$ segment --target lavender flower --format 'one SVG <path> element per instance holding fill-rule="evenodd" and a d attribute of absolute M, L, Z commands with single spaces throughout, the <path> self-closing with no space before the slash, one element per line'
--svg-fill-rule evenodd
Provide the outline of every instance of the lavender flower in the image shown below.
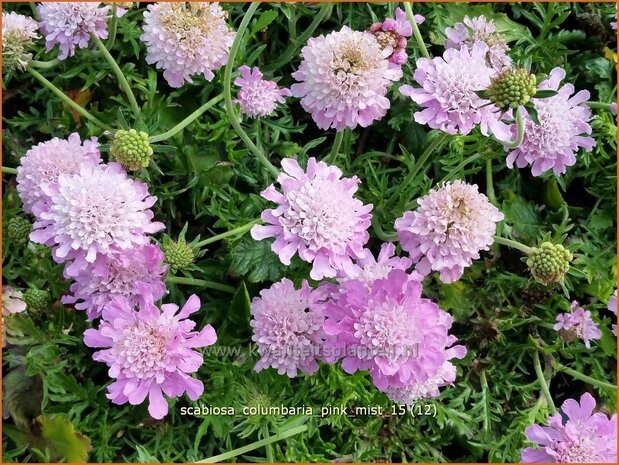
<path fill-rule="evenodd" d="M 608 303 L 608 310 L 612 312 L 616 317 L 617 313 L 617 290 L 615 290 Z M 615 336 L 617 336 L 617 325 L 613 323 L 612 327 L 612 331 Z"/>
<path fill-rule="evenodd" d="M 368 251 L 365 257 L 356 260 L 351 269 L 346 273 L 340 271 L 337 282 L 342 283 L 351 279 L 356 279 L 366 283 L 366 285 L 371 286 L 375 280 L 386 278 L 391 270 L 396 269 L 405 271 L 411 266 L 412 262 L 409 258 L 403 257 L 402 258 L 395 256 L 395 247 L 393 243 L 383 243 L 377 259 Z"/>
<path fill-rule="evenodd" d="M 590 349 L 590 340 L 600 339 L 603 335 L 591 317 L 591 312 L 585 310 L 579 306 L 578 302 L 574 301 L 571 304 L 569 313 L 559 314 L 556 318 L 557 323 L 554 325 L 554 329 L 560 332 L 563 338 L 569 341 L 578 338 L 582 339 L 586 347 Z"/>
<path fill-rule="evenodd" d="M 285 88 L 279 88 L 275 82 L 263 79 L 263 75 L 257 67 L 251 69 L 247 66 L 243 65 L 239 69 L 241 76 L 234 81 L 234 84 L 240 87 L 235 102 L 240 105 L 241 113 L 253 118 L 269 116 L 274 112 L 278 103 L 285 103 L 284 97 L 292 95 L 290 90 Z"/>

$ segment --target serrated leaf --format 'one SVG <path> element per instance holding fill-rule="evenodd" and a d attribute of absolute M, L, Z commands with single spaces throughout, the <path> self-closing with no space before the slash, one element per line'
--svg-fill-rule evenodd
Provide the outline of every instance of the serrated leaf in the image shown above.
<path fill-rule="evenodd" d="M 516 231 L 518 231 L 521 236 L 525 236 L 534 239 L 537 235 L 542 227 L 542 223 L 541 216 L 538 209 L 533 203 L 526 200 L 522 197 L 510 192 L 504 194 L 506 198 L 502 205 L 502 211 L 506 218 L 506 222 L 513 226 Z"/>
<path fill-rule="evenodd" d="M 260 241 L 255 241 L 248 237 L 244 237 L 232 250 L 231 271 L 246 276 L 249 282 L 277 281 L 283 276 L 284 267 L 276 254 L 271 251 L 271 241 L 264 240 Z"/>

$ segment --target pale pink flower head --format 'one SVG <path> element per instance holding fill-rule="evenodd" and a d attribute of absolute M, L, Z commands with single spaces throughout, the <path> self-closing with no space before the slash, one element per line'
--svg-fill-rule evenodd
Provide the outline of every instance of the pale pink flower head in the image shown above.
<path fill-rule="evenodd" d="M 455 357 L 462 358 L 467 350 L 462 346 L 452 346 L 458 339 L 449 333 L 453 318 L 431 301 L 422 297 L 421 277 L 418 273 L 408 274 L 401 270 L 392 270 L 386 278 L 376 280 L 371 288 L 359 280 L 350 280 L 340 285 L 338 289 L 324 305 L 325 322 L 324 327 L 327 338 L 324 347 L 326 361 L 333 363 L 340 359 L 345 372 L 353 373 L 359 370 L 367 370 L 377 388 L 387 393 L 391 389 L 405 389 L 417 384 L 428 383 L 442 372 L 444 363 Z"/>
<path fill-rule="evenodd" d="M 511 58 L 507 54 L 509 48 L 502 36 L 496 31 L 496 27 L 494 21 L 488 20 L 482 15 L 474 18 L 465 17 L 462 22 L 456 23 L 452 28 L 448 27 L 445 31 L 447 38 L 445 45 L 445 49 L 457 49 L 468 48 L 470 51 L 475 43 L 480 42 L 487 45 L 486 54 L 485 58 L 488 65 L 499 72 L 511 66 L 512 62 Z"/>
<path fill-rule="evenodd" d="M 570 312 L 557 315 L 556 319 L 557 323 L 554 325 L 554 329 L 560 332 L 563 337 L 568 341 L 577 338 L 582 339 L 586 347 L 590 349 L 590 340 L 600 339 L 602 335 L 601 331 L 591 317 L 591 312 L 585 310 L 579 306 L 578 302 L 572 301 L 570 308 Z"/>
<path fill-rule="evenodd" d="M 179 88 L 186 82 L 192 82 L 192 76 L 202 74 L 207 81 L 214 79 L 214 72 L 226 63 L 230 48 L 234 40 L 235 32 L 231 31 L 226 22 L 227 14 L 216 1 L 211 3 L 197 2 L 188 5 L 184 2 L 160 2 L 148 5 L 144 15 L 143 33 L 139 39 L 146 44 L 147 50 L 146 62 L 150 64 L 156 64 L 156 68 L 164 70 L 163 76 L 171 87 Z"/>
<path fill-rule="evenodd" d="M 55 138 L 34 146 L 27 151 L 20 161 L 20 165 L 17 169 L 17 189 L 23 204 L 24 212 L 36 214 L 36 204 L 48 200 L 41 187 L 48 183 L 55 183 L 61 174 L 77 174 L 83 165 L 97 165 L 102 162 L 96 136 L 82 142 L 78 133 L 73 133 L 66 139 Z"/>
<path fill-rule="evenodd" d="M 504 216 L 495 206 L 490 203 L 487 197 L 479 192 L 477 185 L 472 185 L 458 180 L 432 189 L 428 194 L 417 200 L 418 208 L 414 211 L 409 211 L 395 221 L 395 227 L 400 239 L 401 247 L 409 253 L 419 273 L 426 275 L 433 271 L 439 272 L 441 280 L 447 284 L 460 278 L 465 268 L 471 265 L 473 260 L 479 259 L 481 250 L 488 250 L 493 241 L 493 235 L 496 230 L 496 223 L 503 220 Z"/>
<path fill-rule="evenodd" d="M 23 293 L 20 291 L 12 287 L 7 285 L 2 285 L 2 315 L 6 316 L 25 311 L 27 306 L 23 299 Z"/>
<path fill-rule="evenodd" d="M 234 84 L 240 87 L 237 95 L 237 99 L 233 102 L 239 104 L 241 113 L 253 118 L 269 116 L 276 110 L 277 104 L 286 102 L 284 96 L 291 96 L 290 90 L 286 88 L 279 88 L 275 82 L 263 79 L 263 75 L 257 66 L 252 69 L 245 65 L 239 68 L 240 76 L 234 80 Z"/>
<path fill-rule="evenodd" d="M 146 293 L 140 301 L 138 311 L 125 297 L 119 297 L 103 309 L 102 319 L 98 328 L 85 330 L 84 340 L 85 346 L 101 349 L 93 354 L 93 359 L 107 364 L 109 368 L 109 376 L 115 380 L 108 388 L 107 397 L 115 404 L 139 405 L 148 397 L 148 411 L 153 418 L 162 419 L 168 412 L 168 405 L 163 395 L 173 398 L 186 393 L 191 400 L 196 401 L 204 391 L 203 382 L 189 375 L 198 371 L 203 362 L 202 354 L 192 349 L 213 345 L 218 340 L 212 325 L 207 325 L 200 331 L 194 331 L 195 322 L 187 318 L 200 309 L 200 299 L 195 295 L 191 295 L 181 310 L 174 304 L 165 304 L 158 308 Z"/>
<path fill-rule="evenodd" d="M 559 91 L 557 95 L 547 98 L 540 99 L 532 98 L 540 125 L 533 121 L 526 110 L 523 111 L 525 120 L 524 137 L 520 146 L 510 152 L 507 158 L 507 167 L 512 168 L 515 163 L 518 168 L 522 168 L 530 164 L 533 176 L 538 176 L 551 169 L 557 175 L 565 174 L 567 166 L 573 166 L 576 162 L 576 153 L 582 148 L 590 152 L 597 143 L 591 136 L 592 129 L 589 124 L 592 114 L 587 104 L 591 94 L 585 89 L 574 94 L 576 88 L 571 84 L 559 85 L 565 77 L 565 71 L 561 68 L 554 68 L 551 72 L 549 78 L 539 85 L 539 89 Z M 516 124 L 511 127 L 512 139 L 516 133 Z"/>
<path fill-rule="evenodd" d="M 49 3 L 41 3 L 36 7 L 40 18 L 39 27 L 45 38 L 47 51 L 51 50 L 58 44 L 60 51 L 58 59 L 63 60 L 75 54 L 76 47 L 85 48 L 89 45 L 91 33 L 100 39 L 108 38 L 107 23 L 110 16 L 111 5 L 101 6 L 101 2 L 51 2 Z"/>
<path fill-rule="evenodd" d="M 297 290 L 291 281 L 285 278 L 260 292 L 260 297 L 255 297 L 251 304 L 252 319 L 250 323 L 253 330 L 252 340 L 256 343 L 260 359 L 254 368 L 257 372 L 270 367 L 275 368 L 280 375 L 286 375 L 291 378 L 296 377 L 299 371 L 311 375 L 318 370 L 317 360 L 320 358 L 324 334 L 322 327 L 324 318 L 320 307 L 316 305 L 323 295 L 320 291 L 311 289 L 305 280 L 302 284 L 301 289 Z"/>
<path fill-rule="evenodd" d="M 32 58 L 32 54 L 30 50 L 37 38 L 38 23 L 31 18 L 14 12 L 2 12 L 2 68 L 11 70 L 16 69 L 24 70 Z"/>
<path fill-rule="evenodd" d="M 368 32 L 353 31 L 345 25 L 341 30 L 310 39 L 301 52 L 302 61 L 297 71 L 291 75 L 299 82 L 291 86 L 292 95 L 301 98 L 301 106 L 311 114 L 314 121 L 320 129 L 333 128 L 341 132 L 346 128 L 367 127 L 375 121 L 384 117 L 390 107 L 390 102 L 386 95 L 391 84 L 401 78 L 402 74 L 400 67 L 389 62 L 390 50 L 384 50 L 374 36 Z"/>
<path fill-rule="evenodd" d="M 580 402 L 573 399 L 566 400 L 561 407 L 562 412 L 554 414 L 549 418 L 548 426 L 541 426 L 536 424 L 525 429 L 526 437 L 537 446 L 523 449 L 521 456 L 522 463 L 617 463 L 617 419 L 615 413 L 611 418 L 600 412 L 592 413 L 596 406 L 596 400 L 588 393 L 581 395 Z"/>
<path fill-rule="evenodd" d="M 387 17 L 384 21 L 375 23 L 371 26 L 370 31 L 376 38 L 383 49 L 389 52 L 389 61 L 397 65 L 403 65 L 407 60 L 408 56 L 406 52 L 407 38 L 411 36 L 413 32 L 411 24 L 408 20 L 405 12 L 400 8 L 396 8 L 395 15 L 395 19 Z M 426 19 L 421 15 L 415 15 L 414 17 L 416 24 L 422 24 Z"/>
<path fill-rule="evenodd" d="M 485 59 L 488 47 L 485 43 L 477 42 L 470 48 L 450 49 L 445 51 L 442 57 L 436 57 L 432 59 L 419 58 L 413 78 L 421 87 L 417 88 L 409 85 L 401 85 L 400 92 L 405 96 L 409 97 L 424 109 L 413 114 L 415 121 L 450 134 L 469 134 L 477 124 L 483 134 L 488 135 L 490 131 L 501 140 L 505 140 L 511 136 L 509 126 L 500 120 L 501 112 L 495 105 L 477 95 L 476 91 L 484 90 L 489 86 L 497 71 L 487 65 Z"/>
<path fill-rule="evenodd" d="M 406 257 L 399 257 L 395 255 L 395 247 L 393 243 L 382 243 L 378 258 L 375 258 L 369 250 L 364 257 L 357 259 L 348 273 L 340 272 L 337 281 L 341 283 L 351 279 L 356 279 L 365 283 L 370 287 L 375 280 L 386 278 L 391 270 L 396 269 L 405 271 L 412 265 L 412 261 Z"/>
<path fill-rule="evenodd" d="M 138 289 L 141 294 L 146 292 L 152 300 L 156 301 L 162 298 L 167 292 L 163 277 L 167 268 L 164 264 L 164 255 L 159 246 L 154 244 L 148 244 L 124 250 L 112 247 L 106 255 L 98 254 L 94 262 L 85 264 L 73 272 L 73 266 L 65 267 L 65 278 L 74 280 L 70 288 L 71 294 L 63 297 L 62 302 L 66 304 L 75 304 L 76 309 L 85 311 L 89 321 L 101 316 L 103 309 L 119 296 L 125 297 L 131 305 L 136 306 L 139 300 Z"/>
<path fill-rule="evenodd" d="M 617 290 L 615 290 L 608 303 L 608 310 L 612 312 L 616 317 L 617 313 Z M 616 337 L 617 334 L 617 330 L 616 332 L 617 325 L 613 323 L 612 328 L 613 333 Z"/>
<path fill-rule="evenodd" d="M 165 228 L 162 223 L 152 221 L 154 215 L 150 209 L 156 201 L 156 197 L 149 195 L 147 185 L 129 178 L 123 168 L 117 162 L 105 166 L 83 165 L 78 174 L 61 174 L 56 184 L 43 184 L 43 192 L 49 198 L 40 213 L 30 237 L 33 242 L 53 247 L 53 257 L 59 263 L 74 259 L 79 263 L 93 263 L 99 254 L 107 254 L 117 248 L 123 250 L 146 244 L 150 241 L 148 236 Z"/>
<path fill-rule="evenodd" d="M 275 236 L 272 249 L 279 257 L 283 264 L 288 265 L 297 251 L 301 259 L 313 264 L 310 275 L 312 279 L 319 280 L 325 277 L 335 277 L 338 270 L 348 271 L 352 268 L 352 259 L 363 258 L 366 254 L 364 247 L 370 237 L 367 230 L 371 223 L 372 204 L 366 205 L 354 197 L 360 182 L 356 176 L 351 178 L 342 178 L 342 172 L 338 167 L 328 165 L 313 158 L 309 159 L 306 172 L 301 168 L 296 160 L 288 158 L 281 161 L 283 171 L 277 179 L 282 191 L 278 192 L 273 184 L 261 193 L 262 197 L 277 204 L 277 208 L 264 210 L 261 217 L 267 225 L 255 225 L 250 232 L 255 241 Z"/>

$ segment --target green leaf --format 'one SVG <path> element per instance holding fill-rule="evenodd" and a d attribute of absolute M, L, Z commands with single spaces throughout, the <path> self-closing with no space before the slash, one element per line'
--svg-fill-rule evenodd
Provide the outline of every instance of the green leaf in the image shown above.
<path fill-rule="evenodd" d="M 537 90 L 534 96 L 534 97 L 539 99 L 552 97 L 558 94 L 557 90 L 545 89 L 543 90 Z"/>
<path fill-rule="evenodd" d="M 558 186 L 557 182 L 555 178 L 551 178 L 545 183 L 544 190 L 544 200 L 546 205 L 552 209 L 556 210 L 563 206 L 568 206 L 561 193 Z"/>
<path fill-rule="evenodd" d="M 268 281 L 277 281 L 283 276 L 284 268 L 276 254 L 271 251 L 271 241 L 256 241 L 245 236 L 232 250 L 231 271 L 246 276 L 249 281 L 254 283 Z"/>
<path fill-rule="evenodd" d="M 20 366 L 7 373 L 3 379 L 3 397 L 2 401 L 4 412 L 9 414 L 17 426 L 21 429 L 28 429 L 31 423 L 41 412 L 41 406 L 43 398 L 43 380 L 39 375 L 33 376 L 26 376 L 26 366 Z"/>
<path fill-rule="evenodd" d="M 230 306 L 228 314 L 230 316 L 231 320 L 245 325 L 250 319 L 250 297 L 246 286 L 244 282 L 242 282 L 233 297 Z"/>
<path fill-rule="evenodd" d="M 489 97 L 489 96 L 486 90 L 479 90 L 473 92 L 479 97 L 483 99 L 488 99 Z"/>
<path fill-rule="evenodd" d="M 511 192 L 507 191 L 504 195 L 506 199 L 502 205 L 502 211 L 506 217 L 506 221 L 521 235 L 534 239 L 538 234 L 543 225 L 538 208 L 531 202 L 527 201 L 522 197 Z"/>
<path fill-rule="evenodd" d="M 276 19 L 278 14 L 276 10 L 268 10 L 261 14 L 253 25 L 250 34 L 251 37 L 258 32 L 264 29 Z"/>
<path fill-rule="evenodd" d="M 525 107 L 531 120 L 538 126 L 541 124 L 539 120 L 539 118 L 537 110 L 534 105 L 530 102 L 525 106 Z"/>

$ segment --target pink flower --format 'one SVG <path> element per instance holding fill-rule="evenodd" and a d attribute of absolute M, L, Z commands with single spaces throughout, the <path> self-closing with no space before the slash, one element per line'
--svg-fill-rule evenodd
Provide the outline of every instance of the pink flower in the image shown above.
<path fill-rule="evenodd" d="M 53 247 L 53 257 L 59 263 L 74 259 L 78 262 L 94 263 L 99 254 L 109 254 L 114 249 L 125 250 L 133 247 L 148 244 L 150 235 L 164 228 L 163 223 L 153 222 L 153 214 L 150 209 L 156 201 L 156 197 L 149 195 L 147 185 L 129 178 L 121 166 L 115 162 L 108 165 L 95 166 L 82 165 L 78 174 L 61 174 L 56 184 L 43 184 L 42 189 L 48 200 L 42 208 L 29 239 L 34 242 Z"/>
<path fill-rule="evenodd" d="M 558 94 L 552 97 L 540 99 L 532 98 L 540 124 L 536 124 L 524 109 L 525 121 L 524 138 L 519 147 L 511 151 L 507 158 L 507 167 L 512 168 L 515 163 L 518 168 L 522 168 L 530 164 L 533 176 L 538 176 L 551 169 L 557 175 L 565 174 L 567 166 L 573 166 L 576 162 L 576 154 L 581 147 L 590 152 L 596 144 L 595 140 L 591 137 L 586 137 L 592 133 L 592 129 L 589 124 L 592 114 L 586 103 L 590 97 L 589 91 L 583 90 L 573 95 L 575 91 L 573 84 L 566 84 L 560 87 L 560 83 L 565 77 L 565 71 L 560 68 L 555 68 L 551 71 L 549 79 L 544 81 L 539 85 L 539 89 L 549 89 L 558 91 Z M 513 139 L 516 132 L 515 123 L 511 129 Z"/>
<path fill-rule="evenodd" d="M 148 411 L 153 418 L 162 419 L 168 412 L 168 404 L 163 396 L 178 397 L 186 392 L 191 400 L 198 400 L 204 389 L 203 382 L 189 375 L 198 371 L 203 362 L 202 354 L 192 349 L 213 345 L 218 339 L 212 326 L 207 325 L 200 331 L 193 331 L 195 322 L 186 318 L 200 309 L 200 299 L 192 294 L 179 312 L 176 304 L 163 304 L 160 310 L 149 297 L 140 299 L 139 309 L 135 311 L 133 305 L 123 297 L 119 297 L 103 309 L 103 317 L 98 329 L 87 329 L 84 334 L 84 343 L 89 347 L 103 349 L 93 353 L 93 359 L 109 365 L 109 377 L 116 379 L 108 388 L 107 397 L 115 404 L 129 403 L 135 405 L 141 404 L 148 397 Z"/>
<path fill-rule="evenodd" d="M 281 194 L 272 184 L 260 194 L 265 198 L 277 204 L 276 208 L 263 211 L 261 217 L 268 225 L 255 225 L 250 232 L 255 241 L 275 236 L 272 249 L 279 257 L 283 264 L 289 265 L 292 257 L 298 252 L 301 259 L 314 265 L 310 274 L 312 279 L 319 280 L 326 276 L 335 278 L 337 270 L 352 270 L 352 258 L 363 258 L 366 254 L 364 247 L 369 238 L 367 230 L 371 223 L 371 216 L 372 205 L 365 205 L 354 196 L 360 182 L 358 178 L 342 178 L 342 171 L 338 168 L 310 158 L 305 173 L 300 167 L 297 161 L 289 158 L 280 162 L 284 171 L 279 175 L 277 180 L 281 187 Z"/>
<path fill-rule="evenodd" d="M 485 58 L 488 48 L 485 43 L 477 42 L 470 48 L 450 49 L 445 51 L 442 57 L 436 57 L 432 59 L 422 58 L 417 61 L 417 68 L 414 73 L 414 79 L 421 87 L 416 89 L 409 85 L 401 85 L 400 92 L 425 109 L 414 114 L 415 121 L 450 134 L 469 134 L 478 123 L 483 134 L 488 135 L 490 131 L 501 140 L 507 140 L 510 136 L 509 126 L 500 121 L 501 114 L 498 108 L 487 100 L 481 98 L 474 92 L 486 89 L 490 84 L 491 78 L 498 74 L 496 70 L 487 66 Z"/>
<path fill-rule="evenodd" d="M 17 189 L 23 204 L 23 209 L 28 213 L 32 213 L 36 210 L 35 205 L 40 202 L 44 203 L 49 200 L 43 191 L 42 185 L 49 183 L 55 183 L 61 174 L 77 174 L 83 165 L 96 165 L 102 162 L 99 150 L 99 144 L 96 137 L 81 142 L 79 134 L 73 132 L 67 140 L 55 138 L 31 147 L 20 160 L 20 165 L 17 169 Z"/>
<path fill-rule="evenodd" d="M 496 223 L 504 219 L 504 215 L 488 201 L 487 197 L 479 192 L 477 187 L 458 180 L 433 189 L 427 195 L 417 200 L 418 206 L 417 210 L 407 212 L 394 223 L 400 239 L 401 247 L 409 253 L 419 273 L 426 275 L 433 271 L 440 272 L 440 279 L 447 284 L 460 278 L 465 268 L 471 265 L 473 260 L 478 259 L 480 250 L 488 250 L 493 241 L 493 235 L 496 230 Z"/>
<path fill-rule="evenodd" d="M 354 31 L 345 26 L 340 31 L 332 32 L 327 35 L 309 39 L 308 43 L 301 51 L 302 61 L 298 70 L 291 75 L 299 82 L 291 86 L 292 95 L 301 98 L 301 105 L 312 117 L 320 129 L 335 128 L 338 132 L 348 128 L 353 129 L 358 126 L 366 127 L 385 116 L 391 104 L 386 94 L 392 82 L 400 79 L 402 75 L 401 69 L 388 61 L 390 50 L 384 50 L 373 35 L 368 32 Z"/>
<path fill-rule="evenodd" d="M 163 263 L 165 256 L 158 245 L 149 244 L 125 250 L 114 248 L 106 255 L 99 254 L 93 263 L 85 263 L 80 267 L 74 267 L 68 266 L 65 270 L 65 278 L 74 280 L 70 288 L 71 294 L 63 297 L 62 302 L 66 304 L 75 304 L 75 309 L 87 311 L 88 320 L 92 320 L 101 316 L 103 309 L 119 296 L 125 297 L 132 306 L 137 305 L 139 300 L 138 289 L 142 293 L 147 292 L 151 300 L 160 300 L 167 292 L 163 279 L 163 275 L 167 268 Z M 76 272 L 72 275 L 73 268 L 77 268 Z"/>
<path fill-rule="evenodd" d="M 375 23 L 371 26 L 370 31 L 376 38 L 383 49 L 389 52 L 389 61 L 397 65 L 402 65 L 407 61 L 408 56 L 406 52 L 407 38 L 411 36 L 413 32 L 411 24 L 407 19 L 406 14 L 402 9 L 396 7 L 395 15 L 395 19 L 387 18 L 382 22 Z M 426 19 L 420 15 L 415 15 L 414 17 L 416 24 L 422 24 Z"/>
<path fill-rule="evenodd" d="M 580 403 L 573 399 L 566 400 L 561 407 L 562 412 L 551 416 L 547 426 L 534 425 L 526 428 L 525 433 L 528 439 L 536 444 L 535 448 L 530 447 L 523 449 L 521 459 L 523 463 L 617 463 L 617 424 L 616 413 L 610 419 L 603 413 L 592 413 L 596 405 L 595 400 L 588 392 L 580 397 Z"/>
<path fill-rule="evenodd" d="M 395 256 L 395 246 L 391 243 L 382 243 L 378 258 L 376 260 L 369 250 L 364 257 L 357 260 L 348 273 L 340 272 L 337 281 L 341 283 L 351 279 L 357 279 L 365 283 L 370 287 L 375 280 L 386 278 L 391 270 L 396 269 L 405 271 L 411 266 L 412 262 L 409 258 L 402 258 Z"/>
<path fill-rule="evenodd" d="M 610 310 L 616 317 L 617 313 L 617 291 L 616 289 L 614 293 L 611 297 L 608 303 L 608 310 Z M 617 325 L 613 324 L 612 327 L 613 334 L 616 336 L 617 334 L 617 330 L 616 332 Z"/>
<path fill-rule="evenodd" d="M 202 74 L 208 82 L 214 78 L 214 71 L 222 67 L 227 62 L 229 50 L 234 40 L 235 32 L 230 31 L 226 22 L 227 14 L 217 2 L 203 3 L 198 2 L 187 5 L 183 2 L 161 2 L 148 5 L 144 15 L 143 35 L 139 39 L 146 44 L 147 50 L 146 63 L 155 64 L 158 69 L 164 69 L 163 76 L 171 87 L 180 87 L 186 82 L 192 82 L 192 75 Z"/>
<path fill-rule="evenodd" d="M 252 319 L 250 323 L 253 329 L 252 340 L 256 342 L 261 357 L 255 368 L 257 372 L 270 367 L 275 368 L 280 375 L 286 374 L 290 378 L 296 377 L 298 370 L 310 375 L 318 370 L 317 360 L 320 356 L 324 335 L 322 328 L 324 317 L 316 303 L 323 295 L 318 291 L 313 291 L 304 280 L 300 290 L 296 290 L 292 281 L 285 279 L 260 292 L 260 296 L 253 299 L 251 306 Z"/>
<path fill-rule="evenodd" d="M 101 6 L 101 2 L 51 2 L 38 4 L 37 8 L 40 18 L 39 26 L 45 37 L 47 51 L 52 50 L 55 45 L 59 45 L 60 51 L 58 59 L 63 60 L 75 54 L 76 45 L 83 49 L 88 46 L 91 33 L 100 39 L 108 38 L 107 22 L 110 17 L 110 5 Z"/>
<path fill-rule="evenodd" d="M 421 276 L 416 273 L 409 275 L 400 270 L 392 270 L 386 278 L 376 280 L 371 288 L 359 280 L 350 280 L 340 285 L 339 289 L 324 305 L 325 322 L 324 327 L 327 338 L 324 349 L 327 361 L 332 363 L 341 358 L 344 372 L 351 373 L 360 370 L 368 370 L 376 387 L 382 391 L 394 393 L 391 389 L 412 389 L 419 384 L 436 382 L 436 377 L 445 371 L 444 363 L 454 357 L 461 358 L 467 353 L 463 346 L 453 346 L 457 339 L 448 333 L 452 323 L 452 317 L 430 300 L 422 298 Z"/>
<path fill-rule="evenodd" d="M 568 340 L 572 340 L 574 338 L 578 338 L 582 339 L 586 347 L 590 349 L 590 340 L 600 339 L 603 335 L 591 317 L 591 312 L 585 310 L 579 306 L 578 302 L 572 301 L 570 308 L 570 313 L 559 314 L 556 318 L 557 323 L 554 325 L 554 329 L 561 332 L 564 337 Z"/>
<path fill-rule="evenodd" d="M 279 88 L 275 82 L 262 79 L 263 75 L 257 67 L 251 69 L 247 66 L 243 65 L 239 69 L 241 76 L 234 80 L 234 84 L 240 87 L 237 98 L 234 102 L 240 104 L 241 113 L 253 118 L 269 116 L 274 112 L 278 103 L 285 103 L 284 97 L 292 95 L 290 90 L 285 88 Z"/>
<path fill-rule="evenodd" d="M 6 316 L 11 315 L 16 313 L 20 313 L 26 310 L 27 306 L 23 299 L 23 293 L 7 285 L 2 285 L 2 316 Z"/>

